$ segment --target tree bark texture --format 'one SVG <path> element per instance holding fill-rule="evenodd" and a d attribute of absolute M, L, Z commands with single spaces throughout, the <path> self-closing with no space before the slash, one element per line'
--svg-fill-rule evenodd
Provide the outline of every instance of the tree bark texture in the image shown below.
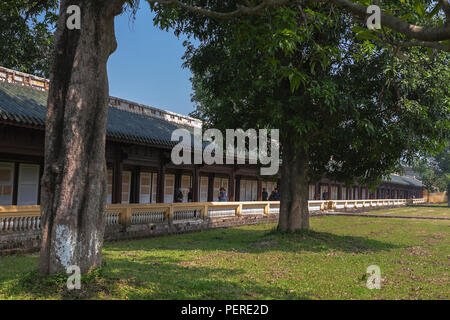
<path fill-rule="evenodd" d="M 67 267 L 74 265 L 80 267 L 82 273 L 88 273 L 91 269 L 101 266 L 104 226 L 104 215 L 107 191 L 106 182 L 105 140 L 109 93 L 107 73 L 107 62 L 110 55 L 116 48 L 114 29 L 114 17 L 121 12 L 124 0 L 89 0 L 70 1 L 62 0 L 60 7 L 60 15 L 55 36 L 54 50 L 51 65 L 50 85 L 48 98 L 45 143 L 45 159 L 41 198 L 41 217 L 43 232 L 39 266 L 40 272 L 45 275 L 66 272 Z M 81 10 L 81 28 L 72 30 L 67 29 L 66 22 L 70 15 L 66 11 L 69 5 L 78 5 Z"/>
<path fill-rule="evenodd" d="M 305 230 L 309 229 L 308 191 L 308 164 L 307 155 L 296 152 L 288 143 L 284 143 L 283 150 L 281 172 L 281 199 L 279 221 L 278 230 L 283 231 L 288 231 L 292 232 L 300 230 Z"/>

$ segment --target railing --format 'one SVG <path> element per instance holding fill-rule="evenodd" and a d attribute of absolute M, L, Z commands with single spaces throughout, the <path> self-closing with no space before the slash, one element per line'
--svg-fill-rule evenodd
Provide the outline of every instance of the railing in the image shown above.
<path fill-rule="evenodd" d="M 188 203 L 146 204 L 133 204 L 125 205 L 119 204 L 107 205 L 105 216 L 106 226 L 120 225 L 125 226 L 144 224 L 159 224 L 166 223 L 170 225 L 190 221 L 199 221 L 217 218 L 254 215 L 265 215 L 278 214 L 280 210 L 280 202 L 272 201 L 258 201 L 254 202 L 222 202 Z M 37 230 L 41 229 L 40 206 L 7 206 L 0 208 L 0 232 Z M 332 200 L 308 201 L 309 211 L 316 211 L 367 208 L 408 205 L 424 203 L 424 199 L 369 199 L 365 200 Z"/>
<path fill-rule="evenodd" d="M 41 220 L 40 215 L 39 206 L 10 206 L 6 207 L 0 207 L 0 232 L 9 231 L 20 231 L 39 230 L 41 227 Z"/>

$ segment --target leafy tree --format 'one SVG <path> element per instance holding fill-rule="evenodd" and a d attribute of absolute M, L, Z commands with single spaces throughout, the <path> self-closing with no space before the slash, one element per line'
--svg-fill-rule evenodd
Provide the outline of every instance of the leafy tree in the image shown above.
<path fill-rule="evenodd" d="M 356 39 L 349 28 L 348 17 L 340 13 L 328 14 L 328 6 L 308 4 L 308 20 L 293 9 L 284 8 L 236 23 L 226 22 L 219 24 L 205 23 L 212 31 L 209 38 L 203 29 L 199 36 L 205 41 L 197 48 L 188 45 L 185 64 L 194 72 L 193 86 L 195 93 L 192 99 L 199 104 L 193 115 L 205 120 L 211 126 L 222 128 L 279 128 L 282 148 L 281 203 L 279 229 L 292 231 L 309 228 L 308 199 L 308 182 L 324 176 L 351 184 L 355 177 L 360 184 L 376 185 L 384 175 L 400 170 L 402 163 L 411 161 L 416 153 L 430 154 L 440 148 L 444 139 L 448 137 L 450 104 L 448 100 L 450 74 L 447 67 L 449 55 L 440 54 L 428 59 L 425 50 L 408 50 L 409 58 L 419 60 L 430 59 L 425 64 L 406 62 L 394 57 L 394 51 Z M 180 25 L 179 31 L 192 32 L 191 26 Z"/>
<path fill-rule="evenodd" d="M 413 168 L 416 172 L 420 174 L 422 181 L 429 193 L 432 192 L 441 191 L 439 192 L 447 191 L 447 195 L 450 194 L 450 145 L 446 145 L 448 146 L 435 156 L 429 157 L 416 159 L 414 162 Z"/>
<path fill-rule="evenodd" d="M 138 7 L 139 0 L 61 0 L 50 70 L 50 87 L 47 110 L 45 165 L 42 183 L 41 210 L 43 229 L 40 269 L 43 275 L 63 271 L 70 265 L 79 265 L 83 273 L 100 265 L 104 226 L 103 215 L 106 199 L 106 169 L 104 152 L 108 95 L 108 85 L 106 67 L 109 56 L 116 48 L 114 32 L 114 17 L 128 7 L 135 11 Z M 211 19 L 232 19 L 261 14 L 280 6 L 290 6 L 287 20 L 292 20 L 292 15 L 304 17 L 308 28 L 319 29 L 321 23 L 332 24 L 326 16 L 336 17 L 336 5 L 358 17 L 366 16 L 367 1 L 330 0 L 326 3 L 322 0 L 310 1 L 288 0 L 235 0 L 230 1 L 182 0 L 146 0 L 158 14 L 156 23 L 165 28 L 179 24 L 184 31 L 194 31 L 197 36 L 208 38 L 215 27 Z M 447 0 L 439 0 L 440 7 L 433 11 L 434 1 L 422 1 L 423 7 L 413 5 L 419 2 L 402 0 L 384 5 L 381 22 L 388 30 L 380 30 L 375 37 L 387 35 L 391 37 L 382 41 L 404 39 L 396 47 L 423 46 L 446 49 L 450 38 L 449 7 Z M 315 107 L 325 101 L 325 105 L 331 106 L 333 101 L 340 102 L 339 87 L 334 86 L 326 67 L 333 64 L 320 60 L 315 62 L 313 70 L 324 73 L 325 78 L 313 84 L 308 91 L 311 107 Z M 283 94 L 304 90 L 304 70 L 291 67 L 287 61 L 275 62 L 280 68 L 275 75 L 283 74 Z M 296 23 L 277 33 L 280 44 L 286 45 L 285 50 L 289 50 L 290 43 L 297 43 L 292 49 L 298 48 L 304 36 L 296 30 Z M 329 42 L 324 48 L 314 46 L 311 35 L 307 34 L 308 47 L 322 57 L 339 57 L 331 40 L 334 34 L 328 34 Z M 70 5 L 78 5 L 81 9 L 81 29 L 68 30 L 66 23 L 73 13 L 66 11 Z M 22 1 L 24 8 L 46 8 L 53 0 Z M 324 122 L 340 114 L 330 110 L 321 116 Z M 45 67 L 32 63 L 21 70 L 40 69 L 45 75 Z M 434 18 L 427 20 L 428 15 L 417 15 L 417 8 L 423 8 Z M 311 10 L 317 6 L 328 6 L 328 13 Z M 304 127 L 299 124 L 296 128 L 303 131 L 312 128 L 313 124 L 308 124 Z M 284 57 L 291 60 L 299 50 L 293 50 L 292 54 Z M 20 8 L 20 1 L 13 0 L 1 3 L 14 3 Z M 316 137 L 321 138 L 321 129 L 316 127 Z M 355 130 L 361 131 L 364 125 L 355 125 Z M 286 101 L 294 108 L 295 100 Z M 371 46 L 368 42 L 365 50 L 370 50 Z M 311 108 L 302 110 L 308 114 Z M 18 20 L 23 16 L 15 14 Z M 13 67 L 19 64 L 7 63 Z M 292 121 L 299 121 L 297 115 Z M 330 145 L 325 139 L 324 145 Z M 291 161 L 303 161 L 296 158 Z"/>
<path fill-rule="evenodd" d="M 0 65 L 24 72 L 39 75 L 45 77 L 49 77 L 49 71 L 50 57 L 53 41 L 53 33 L 57 17 L 56 11 L 57 7 L 57 1 L 37 1 L 11 0 L 0 2 L 0 40 Z"/>
<path fill-rule="evenodd" d="M 446 185 L 439 174 L 439 169 L 438 165 L 433 157 L 429 158 L 420 158 L 414 161 L 413 166 L 413 170 L 418 173 L 422 182 L 429 193 L 440 191 L 446 191 Z"/>
<path fill-rule="evenodd" d="M 437 168 L 428 161 L 428 159 L 417 159 L 413 165 L 414 171 L 418 173 L 420 177 L 421 181 L 427 190 L 429 196 L 429 193 L 437 191 L 441 189 L 441 182 L 437 175 Z"/>

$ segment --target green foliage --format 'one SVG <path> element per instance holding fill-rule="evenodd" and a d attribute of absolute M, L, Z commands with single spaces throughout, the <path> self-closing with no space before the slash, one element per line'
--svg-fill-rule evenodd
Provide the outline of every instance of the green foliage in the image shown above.
<path fill-rule="evenodd" d="M 53 42 L 53 33 L 57 18 L 56 11 L 58 7 L 58 0 L 45 1 L 21 0 L 0 1 L 0 65 L 20 71 L 38 75 L 45 77 L 49 77 L 49 68 L 50 58 Z"/>
<path fill-rule="evenodd" d="M 443 150 L 434 156 L 429 157 L 417 158 L 414 162 L 413 169 L 421 175 L 422 181 L 426 187 L 429 192 L 437 192 L 450 191 L 450 142 Z"/>
<path fill-rule="evenodd" d="M 439 177 L 442 182 L 442 184 L 446 185 L 447 197 L 448 195 L 449 201 L 449 207 L 450 205 L 450 143 L 449 141 L 446 148 L 441 152 L 435 156 L 435 160 L 439 169 L 438 174 Z M 443 191 L 444 188 L 441 188 L 441 191 Z"/>
<path fill-rule="evenodd" d="M 355 32 L 365 28 L 364 24 L 354 24 L 351 17 L 324 4 L 308 1 L 302 13 L 294 6 L 268 10 L 263 15 L 237 20 L 219 22 L 178 11 L 177 21 L 171 21 L 176 33 L 184 32 L 201 40 L 201 44 L 196 47 L 188 43 L 184 64 L 193 71 L 194 102 L 198 105 L 193 115 L 218 128 L 280 128 L 284 157 L 287 146 L 309 160 L 310 178 L 314 179 L 325 175 L 351 184 L 353 176 L 361 183 L 376 184 L 383 175 L 400 170 L 401 166 L 412 161 L 417 154 L 429 155 L 438 152 L 449 137 L 450 121 L 449 54 L 434 52 L 429 56 L 427 50 L 415 48 L 407 50 L 400 59 L 396 52 Z M 156 24 L 167 20 L 168 11 L 162 10 L 157 12 Z"/>

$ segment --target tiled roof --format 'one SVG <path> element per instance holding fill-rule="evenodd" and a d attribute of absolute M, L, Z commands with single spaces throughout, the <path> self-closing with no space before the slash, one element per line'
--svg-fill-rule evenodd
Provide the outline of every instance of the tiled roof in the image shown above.
<path fill-rule="evenodd" d="M 178 128 L 193 129 L 185 126 L 142 114 L 126 111 L 110 105 L 108 112 L 107 131 L 107 137 L 115 139 L 125 140 L 130 142 L 171 146 L 175 144 L 171 139 L 172 131 Z M 0 120 L 10 121 L 26 125 L 38 126 L 45 127 L 47 92 L 34 89 L 32 87 L 0 81 Z"/>
<path fill-rule="evenodd" d="M 7 83 L 0 80 L 0 119 L 17 122 L 22 124 L 44 126 L 45 124 L 46 110 L 47 92 L 36 90 L 30 87 L 23 86 Z"/>
<path fill-rule="evenodd" d="M 413 177 L 402 176 L 391 174 L 390 177 L 390 179 L 384 179 L 385 182 L 389 182 L 397 184 L 410 186 L 417 187 L 421 187 L 423 186 L 422 182 L 412 178 Z"/>

